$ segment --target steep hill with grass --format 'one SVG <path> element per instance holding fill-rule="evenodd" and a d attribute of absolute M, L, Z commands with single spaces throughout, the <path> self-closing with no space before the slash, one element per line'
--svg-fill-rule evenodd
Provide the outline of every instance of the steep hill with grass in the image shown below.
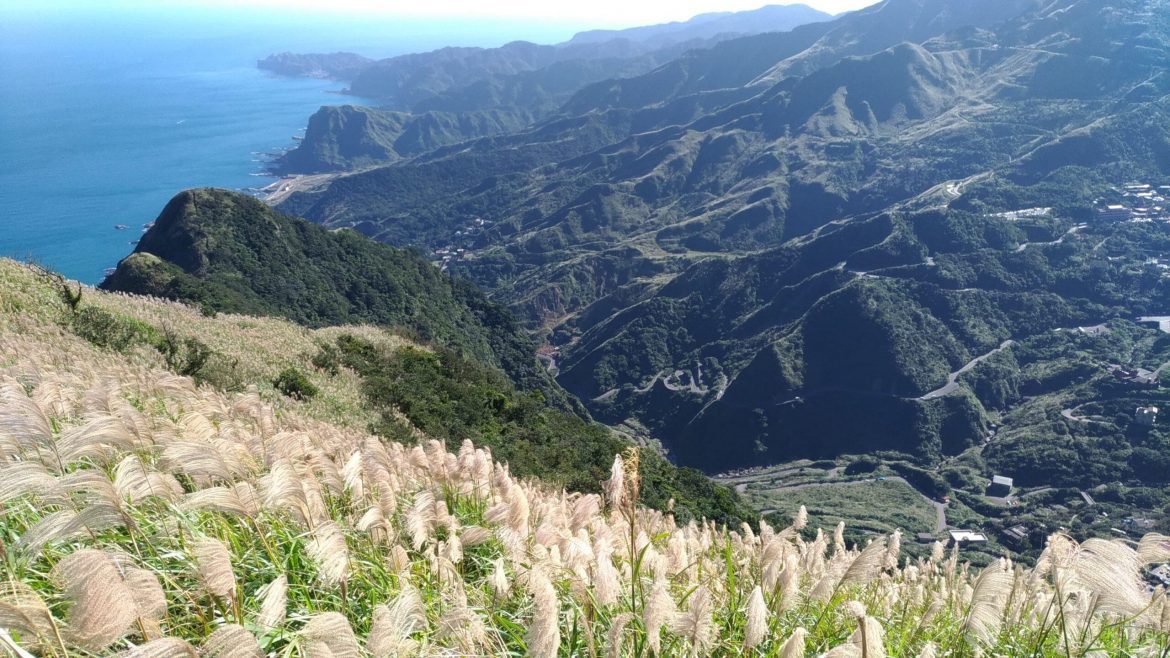
<path fill-rule="evenodd" d="M 537 364 L 534 345 L 523 335 L 509 312 L 486 299 L 473 285 L 447 276 L 413 252 L 378 244 L 352 231 L 330 231 L 300 219 L 280 215 L 250 196 L 221 190 L 202 189 L 183 192 L 170 201 L 134 250 L 102 284 L 104 289 L 185 301 L 213 311 L 282 316 L 312 327 L 353 323 L 371 323 L 400 328 L 425 341 L 437 342 L 504 370 L 522 389 L 543 390 L 550 399 L 557 399 L 559 391 Z"/>
<path fill-rule="evenodd" d="M 613 456 L 630 445 L 628 440 L 605 427 L 549 405 L 540 392 L 519 390 L 498 371 L 440 345 L 415 343 L 398 328 L 351 325 L 312 329 L 282 319 L 229 314 L 207 315 L 203 310 L 178 303 L 79 287 L 44 271 L 0 260 L 0 286 L 7 320 L 33 331 L 69 334 L 105 351 L 152 368 L 163 368 L 213 390 L 231 392 L 256 391 L 267 401 L 291 404 L 318 420 L 411 444 L 428 437 L 454 447 L 467 439 L 489 449 L 517 475 L 585 491 L 595 491 Z M 677 468 L 655 454 L 647 453 L 642 462 L 646 504 L 662 509 L 672 503 L 681 517 L 701 516 L 729 521 L 750 518 L 753 514 L 731 490 L 717 486 L 697 471 Z"/>
<path fill-rule="evenodd" d="M 447 447 L 420 434 L 408 444 L 386 441 L 351 425 L 328 423 L 313 406 L 263 387 L 232 392 L 176 374 L 151 344 L 100 345 L 115 332 L 87 332 L 86 309 L 105 312 L 123 332 L 149 334 L 152 319 L 173 322 L 186 337 L 207 335 L 250 367 L 278 367 L 326 335 L 282 321 L 226 316 L 211 318 L 171 303 L 100 293 L 0 260 L 0 494 L 5 581 L 0 591 L 0 645 L 15 656 L 288 656 L 525 655 L 544 658 L 598 653 L 621 658 L 650 655 L 795 656 L 1157 655 L 1167 650 L 1169 600 L 1141 582 L 1145 566 L 1170 559 L 1170 538 L 1150 534 L 1135 548 L 1119 541 L 1053 536 L 1036 569 L 999 561 L 977 571 L 936 543 L 927 558 L 906 558 L 899 533 L 849 547 L 841 525 L 830 535 L 810 533 L 803 513 L 779 531 L 765 523 L 735 531 L 704 521 L 685 522 L 641 505 L 647 486 L 636 450 L 609 461 L 600 493 L 575 493 L 520 477 L 470 441 Z M 375 329 L 347 329 L 383 353 L 416 349 Z M 324 368 L 311 378 L 335 401 L 352 399 L 341 384 Z"/>

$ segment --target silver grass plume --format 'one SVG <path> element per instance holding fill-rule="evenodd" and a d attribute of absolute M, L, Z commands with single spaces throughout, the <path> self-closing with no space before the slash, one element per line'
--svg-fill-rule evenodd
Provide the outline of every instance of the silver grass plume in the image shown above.
<path fill-rule="evenodd" d="M 214 596 L 227 600 L 233 599 L 236 591 L 236 580 L 231 563 L 231 556 L 226 546 L 216 538 L 206 537 L 197 541 L 194 546 L 193 551 L 197 566 L 197 571 L 200 581 L 206 591 Z"/>
<path fill-rule="evenodd" d="M 612 511 L 621 508 L 625 495 L 625 482 L 624 475 L 625 471 L 622 456 L 619 454 L 615 456 L 611 469 L 611 478 L 601 483 Z"/>
<path fill-rule="evenodd" d="M 767 605 L 760 586 L 756 586 L 750 594 L 746 614 L 746 621 L 744 647 L 749 650 L 759 645 L 765 637 L 768 626 L 767 614 L 768 615 Z"/>
<path fill-rule="evenodd" d="M 1098 610 L 1125 616 L 1136 615 L 1149 606 L 1150 598 L 1140 577 L 1141 559 L 1135 550 L 1117 541 L 1095 538 L 1084 541 L 1076 551 L 1072 567 L 1077 581 L 1085 586 L 1098 597 Z"/>
<path fill-rule="evenodd" d="M 556 658 L 560 644 L 559 619 L 559 601 L 555 588 L 540 568 L 530 571 L 528 586 L 533 595 L 535 606 L 532 620 L 528 628 L 527 639 L 528 654 L 536 658 Z"/>
<path fill-rule="evenodd" d="M 134 596 L 124 581 L 112 558 L 104 552 L 94 549 L 81 549 L 61 559 L 53 569 L 52 576 L 62 589 L 64 597 L 71 602 L 67 619 L 67 639 L 74 645 L 92 652 L 98 652 L 126 634 L 140 616 L 134 602 Z"/>
<path fill-rule="evenodd" d="M 47 605 L 31 587 L 19 581 L 0 582 L 0 627 L 20 634 L 26 646 L 36 652 L 43 653 L 40 647 L 50 645 L 56 633 L 56 623 Z"/>
<path fill-rule="evenodd" d="M 361 650 L 352 629 L 344 616 L 337 612 L 325 612 L 312 617 L 301 630 L 300 634 L 306 655 L 311 657 L 350 658 L 361 658 Z"/>
<path fill-rule="evenodd" d="M 177 501 L 182 495 L 183 489 L 173 475 L 149 469 L 137 455 L 128 455 L 116 466 L 113 485 L 119 497 L 131 503 L 137 502 L 149 497 L 156 497 L 169 502 Z"/>
<path fill-rule="evenodd" d="M 1137 552 L 1142 564 L 1146 565 L 1155 563 L 1170 562 L 1170 536 L 1156 533 L 1151 533 L 1144 536 L 1139 543 Z"/>
<path fill-rule="evenodd" d="M 840 581 L 839 586 L 856 584 L 860 585 L 870 583 L 880 575 L 884 566 L 887 553 L 886 540 L 882 538 L 874 541 L 864 549 L 850 564 Z"/>
<path fill-rule="evenodd" d="M 628 625 L 635 617 L 630 613 L 626 612 L 620 614 L 613 618 L 606 637 L 606 658 L 620 658 L 625 630 Z"/>
<path fill-rule="evenodd" d="M 803 627 L 797 627 L 788 638 L 781 646 L 778 652 L 778 658 L 803 658 L 806 650 L 806 640 L 808 633 Z"/>
<path fill-rule="evenodd" d="M 489 578 L 491 589 L 493 594 L 498 601 L 504 599 L 508 596 L 510 589 L 510 581 L 505 570 L 504 559 L 498 556 L 493 562 L 493 571 Z"/>
<path fill-rule="evenodd" d="M 805 506 L 801 504 L 791 526 L 791 529 L 797 531 L 803 530 L 807 526 L 808 520 L 808 513 Z"/>
<path fill-rule="evenodd" d="M 886 653 L 884 647 L 884 631 L 880 623 L 875 619 L 867 614 L 864 606 L 857 602 L 851 602 L 848 606 L 858 625 L 857 630 L 851 635 L 850 642 L 858 649 L 858 655 L 862 658 L 886 658 Z"/>
<path fill-rule="evenodd" d="M 42 496 L 56 487 L 56 480 L 40 462 L 29 461 L 8 463 L 0 467 L 0 505 L 5 505 L 10 501 L 24 495 Z"/>
<path fill-rule="evenodd" d="M 325 521 L 311 531 L 310 540 L 307 548 L 310 555 L 317 564 L 319 579 L 327 585 L 336 586 L 346 581 L 349 567 L 349 555 L 344 535 L 338 525 L 332 521 Z"/>
<path fill-rule="evenodd" d="M 664 579 L 656 579 L 648 599 L 643 610 L 643 626 L 647 635 L 647 643 L 653 654 L 659 655 L 661 648 L 661 629 L 665 626 L 672 623 L 677 613 L 677 608 Z"/>
<path fill-rule="evenodd" d="M 235 624 L 226 624 L 215 630 L 202 645 L 201 658 L 263 658 L 264 655 L 254 635 L 242 626 Z"/>
<path fill-rule="evenodd" d="M 890 538 L 884 563 L 885 569 L 896 569 L 898 566 L 901 547 L 901 543 L 902 533 L 900 529 L 894 532 Z"/>
<path fill-rule="evenodd" d="M 190 644 L 184 640 L 177 638 L 160 638 L 115 654 L 120 658 L 198 658 L 198 654 Z"/>
<path fill-rule="evenodd" d="M 257 627 L 264 631 L 271 630 L 283 624 L 286 614 L 288 585 L 286 576 L 282 574 L 266 585 L 258 592 L 261 602 L 260 610 L 256 620 Z"/>
<path fill-rule="evenodd" d="M 676 616 L 671 626 L 673 631 L 687 640 L 693 656 L 703 656 L 707 654 L 714 642 L 716 629 L 712 619 L 713 605 L 709 590 L 704 586 L 700 586 L 690 595 L 686 611 Z"/>
<path fill-rule="evenodd" d="M 231 514 L 250 518 L 254 517 L 259 513 L 261 506 L 261 499 L 251 484 L 247 482 L 240 482 L 227 486 L 210 487 L 187 494 L 180 505 L 181 510 L 209 510 L 225 514 Z"/>
<path fill-rule="evenodd" d="M 419 644 L 410 637 L 425 624 L 425 616 L 421 596 L 417 589 L 407 584 L 389 605 L 376 606 L 365 649 L 374 656 L 412 656 L 417 650 Z"/>
<path fill-rule="evenodd" d="M 996 563 L 989 566 L 983 570 L 975 581 L 967 615 L 962 627 L 964 634 L 982 644 L 991 644 L 999 632 L 1005 606 L 1014 581 L 1013 573 L 1004 570 L 1000 564 Z"/>

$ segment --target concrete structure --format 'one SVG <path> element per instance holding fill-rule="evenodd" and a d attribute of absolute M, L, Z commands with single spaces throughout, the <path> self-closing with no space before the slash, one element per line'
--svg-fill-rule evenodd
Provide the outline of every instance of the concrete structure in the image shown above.
<path fill-rule="evenodd" d="M 952 530 L 948 532 L 953 543 L 961 545 L 971 543 L 983 543 L 987 541 L 986 535 L 972 531 L 964 530 Z"/>
<path fill-rule="evenodd" d="M 1095 218 L 1101 222 L 1114 222 L 1127 221 L 1132 218 L 1132 211 L 1124 205 L 1109 205 L 1108 206 L 1097 208 L 1095 212 Z"/>
<path fill-rule="evenodd" d="M 1006 497 L 1010 495 L 1014 486 L 1014 482 L 1012 478 L 1004 476 L 994 475 L 988 490 L 988 495 L 996 497 Z"/>
<path fill-rule="evenodd" d="M 936 541 L 935 535 L 931 533 L 918 533 L 916 538 L 919 543 L 927 544 L 931 544 Z"/>
<path fill-rule="evenodd" d="M 1138 407 L 1135 412 L 1135 421 L 1138 425 L 1146 427 L 1153 427 L 1156 422 L 1159 409 L 1155 406 Z"/>

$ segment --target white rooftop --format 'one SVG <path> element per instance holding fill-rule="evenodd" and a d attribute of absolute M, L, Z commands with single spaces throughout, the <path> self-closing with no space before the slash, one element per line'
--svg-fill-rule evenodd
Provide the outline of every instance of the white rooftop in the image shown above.
<path fill-rule="evenodd" d="M 951 530 L 949 533 L 952 540 L 959 543 L 976 542 L 984 542 L 988 540 L 985 534 L 964 530 Z"/>

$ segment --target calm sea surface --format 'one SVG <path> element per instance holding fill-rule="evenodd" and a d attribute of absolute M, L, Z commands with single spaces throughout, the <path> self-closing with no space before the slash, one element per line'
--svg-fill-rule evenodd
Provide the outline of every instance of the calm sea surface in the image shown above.
<path fill-rule="evenodd" d="M 358 101 L 330 93 L 344 86 L 338 82 L 276 78 L 257 70 L 254 61 L 272 52 L 353 50 L 378 57 L 451 45 L 496 45 L 514 37 L 551 41 L 567 36 L 566 30 L 518 25 L 365 23 L 290 18 L 274 22 L 268 16 L 234 14 L 214 16 L 168 12 L 76 15 L 51 14 L 6 16 L 0 10 L 0 256 L 35 259 L 71 277 L 93 284 L 133 248 L 133 243 L 176 191 L 191 187 L 258 188 L 272 181 L 261 175 L 266 155 L 291 147 L 312 113 L 321 105 Z"/>

